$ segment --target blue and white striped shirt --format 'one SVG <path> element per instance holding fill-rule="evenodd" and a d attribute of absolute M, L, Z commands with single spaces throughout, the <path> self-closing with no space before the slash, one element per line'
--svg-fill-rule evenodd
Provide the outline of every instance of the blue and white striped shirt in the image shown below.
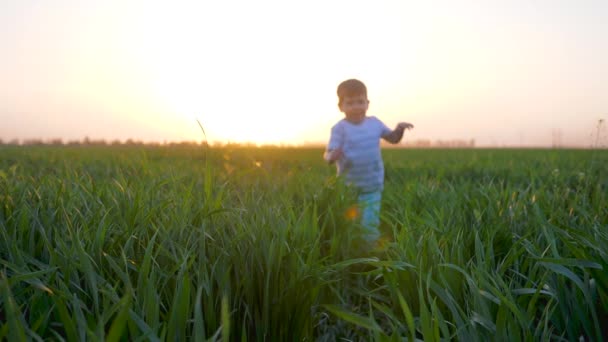
<path fill-rule="evenodd" d="M 337 169 L 338 175 L 344 176 L 347 183 L 353 185 L 359 190 L 365 193 L 383 190 L 384 176 L 384 167 L 380 149 L 380 138 L 385 135 L 390 133 L 391 131 L 387 126 L 374 116 L 364 117 L 364 119 L 361 123 L 355 124 L 343 119 L 334 125 L 331 130 L 330 140 L 327 149 L 329 151 L 339 148 L 343 150 L 344 156 L 337 163 Z"/>

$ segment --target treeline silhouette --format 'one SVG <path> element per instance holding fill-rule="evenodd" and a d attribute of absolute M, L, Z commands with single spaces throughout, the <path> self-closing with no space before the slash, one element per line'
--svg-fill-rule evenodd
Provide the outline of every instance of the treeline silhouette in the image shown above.
<path fill-rule="evenodd" d="M 124 140 L 114 139 L 116 140 L 92 139 L 86 137 L 81 140 L 64 140 L 59 138 L 43 140 L 44 139 L 25 139 L 21 140 L 17 139 L 13 139 L 9 141 L 4 141 L 0 138 L 0 145 L 11 146 L 197 146 L 206 145 L 206 142 L 188 141 L 181 141 L 177 142 L 173 141 L 169 142 L 161 142 L 149 141 L 145 142 L 140 140 L 128 139 Z"/>
<path fill-rule="evenodd" d="M 412 148 L 475 148 L 475 139 L 464 140 L 460 139 L 441 140 L 419 139 L 416 140 L 404 140 L 401 144 L 397 145 L 383 144 L 387 147 Z"/>
<path fill-rule="evenodd" d="M 99 146 L 180 146 L 184 147 L 191 146 L 210 146 L 210 145 L 206 142 L 183 140 L 185 141 L 172 141 L 166 142 L 149 141 L 145 142 L 140 140 L 131 139 L 121 140 L 117 139 L 113 140 L 97 139 L 91 139 L 87 137 L 81 140 L 65 140 L 58 138 L 44 140 L 42 139 L 14 139 L 6 141 L 0 138 L 0 146 Z M 383 142 L 383 147 L 390 148 L 475 148 L 475 139 L 465 140 L 437 140 L 419 139 L 417 140 L 407 141 L 394 145 Z M 325 147 L 325 143 L 320 143 L 308 142 L 301 145 L 291 145 L 287 144 L 283 145 L 269 144 L 242 143 L 226 142 L 213 142 L 211 146 L 215 147 L 292 147 L 296 146 L 307 147 Z"/>

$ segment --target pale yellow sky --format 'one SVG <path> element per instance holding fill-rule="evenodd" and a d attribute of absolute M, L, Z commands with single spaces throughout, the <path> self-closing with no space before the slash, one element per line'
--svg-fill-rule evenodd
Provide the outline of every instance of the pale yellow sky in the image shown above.
<path fill-rule="evenodd" d="M 0 2 L 0 138 L 4 140 L 42 138 L 127 140 L 162 141 L 202 140 L 196 119 L 202 122 L 210 141 L 298 144 L 327 141 L 331 125 L 343 117 L 336 105 L 335 87 L 346 78 L 359 78 L 367 84 L 371 103 L 368 114 L 377 116 L 390 126 L 405 120 L 417 126 L 406 139 L 475 139 L 478 145 L 551 146 L 558 131 L 563 145 L 590 146 L 598 119 L 608 119 L 608 2 L 603 0 L 421 1 L 206 1 L 43 1 L 26 0 Z"/>

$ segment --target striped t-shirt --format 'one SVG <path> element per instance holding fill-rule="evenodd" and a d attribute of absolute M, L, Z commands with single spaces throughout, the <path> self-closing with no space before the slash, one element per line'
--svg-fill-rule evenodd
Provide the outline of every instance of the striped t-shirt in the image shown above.
<path fill-rule="evenodd" d="M 364 117 L 364 119 L 361 123 L 355 124 L 343 119 L 334 125 L 331 130 L 330 140 L 327 149 L 328 151 L 340 148 L 344 151 L 344 156 L 336 163 L 337 167 L 338 175 L 343 175 L 347 183 L 355 186 L 362 192 L 369 192 L 380 191 L 383 189 L 384 173 L 384 168 L 380 150 L 380 138 L 392 131 L 387 126 L 374 116 Z"/>

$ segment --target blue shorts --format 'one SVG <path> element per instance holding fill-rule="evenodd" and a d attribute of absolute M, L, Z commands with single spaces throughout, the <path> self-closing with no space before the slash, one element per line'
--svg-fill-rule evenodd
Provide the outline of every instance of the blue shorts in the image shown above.
<path fill-rule="evenodd" d="M 380 236 L 379 226 L 380 224 L 380 212 L 382 192 L 380 191 L 374 191 L 376 192 L 363 193 L 358 195 L 358 203 L 361 215 L 362 237 L 365 241 L 372 242 L 378 240 Z"/>

